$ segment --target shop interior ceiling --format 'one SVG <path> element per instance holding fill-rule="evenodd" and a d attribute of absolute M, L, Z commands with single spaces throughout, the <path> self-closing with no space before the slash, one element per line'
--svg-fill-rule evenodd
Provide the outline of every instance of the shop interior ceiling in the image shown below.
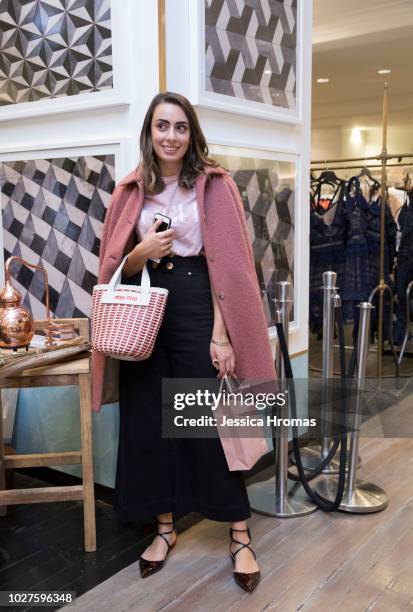
<path fill-rule="evenodd" d="M 412 125 L 413 118 L 413 0 L 318 0 L 314 0 L 313 43 L 313 93 L 312 128 L 351 127 L 355 125 L 378 126 L 381 122 L 383 83 L 388 79 L 390 91 L 391 125 Z M 377 70 L 389 68 L 393 71 L 388 75 L 379 75 Z M 330 78 L 329 83 L 321 84 L 316 82 L 316 78 Z"/>

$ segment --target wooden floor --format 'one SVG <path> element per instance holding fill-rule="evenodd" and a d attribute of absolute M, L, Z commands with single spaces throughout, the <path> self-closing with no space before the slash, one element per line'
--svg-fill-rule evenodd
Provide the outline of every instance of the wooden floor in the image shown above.
<path fill-rule="evenodd" d="M 74 608 L 80 612 L 159 611 L 191 612 L 196 610 L 220 612 L 236 611 L 323 612 L 362 612 L 366 611 L 385 612 L 413 610 L 413 439 L 364 439 L 361 448 L 362 465 L 359 476 L 383 487 L 389 494 L 390 502 L 387 509 L 377 514 L 357 515 L 338 513 L 329 514 L 318 511 L 305 517 L 281 520 L 254 514 L 250 522 L 254 545 L 262 571 L 262 580 L 255 594 L 244 594 L 231 578 L 232 567 L 227 555 L 228 526 L 205 519 L 179 536 L 177 547 L 171 553 L 164 569 L 158 574 L 144 580 L 139 578 L 137 561 L 79 598 Z"/>
<path fill-rule="evenodd" d="M 139 524 L 121 524 L 113 509 L 101 487 L 96 486 L 96 501 L 97 551 L 89 554 L 84 551 L 82 503 L 78 501 L 28 504 L 9 506 L 7 515 L 0 518 L 0 590 L 65 590 L 74 591 L 80 596 L 134 562 L 140 553 L 152 540 L 156 525 L 147 521 Z M 78 484 L 78 479 L 46 469 L 47 474 L 43 474 L 45 481 L 34 477 L 31 469 L 29 474 L 18 472 L 14 474 L 14 486 L 21 488 L 65 484 Z M 193 513 L 179 520 L 180 528 L 185 529 L 203 519 L 200 515 Z M 40 610 L 37 606 L 25 610 Z M 57 607 L 47 607 L 49 612 Z M 11 607 L 6 610 L 17 610 Z"/>

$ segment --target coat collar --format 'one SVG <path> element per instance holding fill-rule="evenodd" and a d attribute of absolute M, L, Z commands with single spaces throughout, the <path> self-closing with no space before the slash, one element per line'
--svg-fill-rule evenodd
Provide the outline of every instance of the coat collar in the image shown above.
<path fill-rule="evenodd" d="M 140 166 L 139 166 L 131 172 L 124 178 L 119 182 L 119 185 L 124 186 L 132 184 L 138 184 L 138 187 L 142 180 L 142 170 Z M 203 175 L 209 176 L 210 175 L 223 175 L 228 174 L 228 171 L 223 168 L 219 166 L 215 167 L 209 166 L 205 166 L 203 174 L 198 177 L 198 181 Z"/>

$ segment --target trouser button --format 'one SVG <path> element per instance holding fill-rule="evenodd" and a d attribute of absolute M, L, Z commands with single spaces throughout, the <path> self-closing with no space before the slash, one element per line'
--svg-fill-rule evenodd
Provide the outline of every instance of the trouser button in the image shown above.
<path fill-rule="evenodd" d="M 169 270 L 172 270 L 174 266 L 175 265 L 171 262 L 169 262 L 166 264 L 166 268 Z"/>

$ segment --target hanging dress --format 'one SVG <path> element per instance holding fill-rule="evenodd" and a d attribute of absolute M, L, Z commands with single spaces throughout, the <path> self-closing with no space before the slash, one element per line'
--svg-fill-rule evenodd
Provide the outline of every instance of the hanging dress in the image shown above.
<path fill-rule="evenodd" d="M 366 212 L 366 221 L 367 223 L 366 232 L 368 251 L 368 291 L 369 295 L 379 283 L 380 279 L 380 246 L 381 224 L 381 198 L 379 197 L 375 200 L 371 200 L 368 210 Z M 385 207 L 384 262 L 384 281 L 392 290 L 394 289 L 390 274 L 393 269 L 393 265 L 396 243 L 397 227 L 387 203 Z M 388 338 L 389 318 L 392 314 L 388 300 L 388 291 L 385 295 L 384 321 L 385 320 L 383 332 L 384 339 Z M 377 312 L 378 310 L 378 292 L 373 300 L 373 304 L 376 308 L 371 312 L 371 333 L 377 332 L 378 320 Z"/>
<path fill-rule="evenodd" d="M 398 217 L 398 222 L 400 230 L 400 242 L 397 257 L 397 264 L 395 278 L 395 289 L 398 300 L 397 311 L 397 318 L 394 329 L 394 342 L 398 345 L 402 344 L 405 334 L 407 321 L 406 296 L 406 290 L 408 285 L 413 279 L 413 208 L 408 197 L 407 200 L 400 210 Z"/>
<path fill-rule="evenodd" d="M 343 286 L 345 263 L 346 223 L 343 207 L 343 189 L 340 184 L 328 205 L 325 200 L 321 203 L 322 198 L 311 197 L 310 218 L 310 265 L 309 318 L 310 328 L 313 333 L 321 334 L 323 325 L 323 272 L 328 271 L 333 271 L 337 273 L 337 287 Z"/>
<path fill-rule="evenodd" d="M 356 306 L 362 301 L 366 301 L 369 296 L 368 274 L 369 270 L 368 264 L 367 223 L 366 213 L 369 206 L 362 193 L 358 177 L 354 177 L 349 180 L 346 189 L 343 210 L 347 226 L 347 242 L 346 246 L 344 280 L 341 293 L 343 308 L 344 321 L 357 321 L 359 310 Z"/>

